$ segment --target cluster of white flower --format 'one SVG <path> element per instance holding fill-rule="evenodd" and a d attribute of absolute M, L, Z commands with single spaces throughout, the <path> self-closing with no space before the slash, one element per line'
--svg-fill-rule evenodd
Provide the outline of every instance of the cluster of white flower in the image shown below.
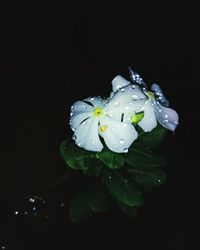
<path fill-rule="evenodd" d="M 99 135 L 103 138 L 108 148 L 113 151 L 119 153 L 127 153 L 130 146 L 137 139 L 138 134 L 135 128 L 136 124 L 142 128 L 145 132 L 149 132 L 157 126 L 157 120 L 164 128 L 174 131 L 178 123 L 178 114 L 172 109 L 168 107 L 169 105 L 160 88 L 157 84 L 153 84 L 150 92 L 147 88 L 146 85 L 137 73 L 133 72 L 130 68 L 130 72 L 132 81 L 131 83 L 118 74 L 112 81 L 112 92 L 109 98 L 105 99 L 98 97 L 90 97 L 83 100 L 75 102 L 71 108 L 70 119 L 70 125 L 74 133 L 73 138 L 78 146 L 90 151 L 100 152 L 103 148 Z"/>

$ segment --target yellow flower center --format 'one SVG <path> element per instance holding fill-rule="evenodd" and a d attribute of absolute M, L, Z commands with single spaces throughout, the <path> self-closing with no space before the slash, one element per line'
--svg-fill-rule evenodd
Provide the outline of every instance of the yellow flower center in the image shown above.
<path fill-rule="evenodd" d="M 96 107 L 93 112 L 94 114 L 94 116 L 99 117 L 102 115 L 103 115 L 103 109 L 99 107 Z"/>
<path fill-rule="evenodd" d="M 100 131 L 103 132 L 105 132 L 108 128 L 108 126 L 106 125 L 101 125 L 100 127 Z"/>
<path fill-rule="evenodd" d="M 155 98 L 155 94 L 153 92 L 149 91 L 145 93 L 147 94 L 146 95 L 152 100 L 156 99 Z"/>

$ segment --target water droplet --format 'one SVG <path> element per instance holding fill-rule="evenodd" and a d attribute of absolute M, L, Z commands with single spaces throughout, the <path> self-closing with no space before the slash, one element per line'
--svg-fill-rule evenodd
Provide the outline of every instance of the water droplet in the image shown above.
<path fill-rule="evenodd" d="M 124 148 L 123 151 L 125 153 L 129 152 L 128 151 L 128 148 Z"/>
<path fill-rule="evenodd" d="M 159 108 L 159 112 L 162 112 L 161 108 L 160 110 Z"/>
<path fill-rule="evenodd" d="M 165 115 L 165 118 L 168 118 L 168 115 Z"/>
<path fill-rule="evenodd" d="M 26 215 L 29 213 L 26 211 L 23 213 Z"/>
<path fill-rule="evenodd" d="M 157 180 L 160 184 L 161 180 L 160 179 Z"/>
<path fill-rule="evenodd" d="M 124 108 L 127 110 L 130 108 L 127 106 Z"/>
<path fill-rule="evenodd" d="M 129 105 L 133 105 L 132 101 L 131 103 L 130 101 Z"/>
<path fill-rule="evenodd" d="M 122 127 L 125 127 L 123 128 L 127 127 L 127 124 L 123 124 Z"/>
<path fill-rule="evenodd" d="M 74 113 L 72 112 L 70 112 L 70 116 L 72 117 Z"/>
<path fill-rule="evenodd" d="M 76 140 L 76 135 L 73 135 L 72 138 L 72 140 Z"/>
<path fill-rule="evenodd" d="M 74 133 L 75 129 L 76 128 L 71 127 L 73 128 L 71 128 Z"/>
<path fill-rule="evenodd" d="M 126 90 L 123 88 L 119 91 L 124 92 Z"/>
<path fill-rule="evenodd" d="M 136 95 L 132 95 L 132 99 L 135 101 L 138 100 L 138 96 Z"/>
<path fill-rule="evenodd" d="M 36 207 L 33 207 L 32 210 L 35 211 L 36 211 Z"/>
<path fill-rule="evenodd" d="M 132 89 L 135 89 L 136 88 L 135 85 L 131 85 Z"/>
<path fill-rule="evenodd" d="M 29 198 L 29 201 L 32 203 L 36 202 L 35 201 L 35 199 L 33 198 Z"/>
<path fill-rule="evenodd" d="M 107 178 L 112 179 L 112 177 L 110 176 Z"/>
<path fill-rule="evenodd" d="M 63 207 L 64 207 L 64 203 L 61 203 L 60 206 Z"/>
<path fill-rule="evenodd" d="M 96 99 L 93 97 L 89 100 L 94 101 Z"/>
<path fill-rule="evenodd" d="M 120 139 L 120 144 L 123 144 L 124 143 L 124 139 Z"/>
<path fill-rule="evenodd" d="M 14 215 L 18 215 L 19 213 L 20 212 L 16 210 L 14 213 L 16 214 Z"/>
<path fill-rule="evenodd" d="M 114 102 L 114 106 L 117 106 L 115 107 L 119 106 L 119 104 L 116 100 L 116 102 Z"/>
<path fill-rule="evenodd" d="M 80 148 L 82 144 L 81 143 L 77 143 L 77 144 Z"/>
<path fill-rule="evenodd" d="M 1 249 L 4 250 L 7 248 L 4 246 L 2 246 Z"/>

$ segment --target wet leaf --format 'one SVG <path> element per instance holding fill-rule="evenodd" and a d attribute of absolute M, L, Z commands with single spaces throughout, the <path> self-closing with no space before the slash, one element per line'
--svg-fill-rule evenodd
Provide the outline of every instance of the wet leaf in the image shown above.
<path fill-rule="evenodd" d="M 125 160 L 130 166 L 135 167 L 160 167 L 165 165 L 165 161 L 160 157 L 154 154 L 149 150 L 144 148 L 130 148 L 128 153 L 125 156 Z"/>
<path fill-rule="evenodd" d="M 117 169 L 122 167 L 125 161 L 124 158 L 123 154 L 115 153 L 109 150 L 104 149 L 103 151 L 97 154 L 97 157 L 107 166 L 111 169 Z"/>
<path fill-rule="evenodd" d="M 88 201 L 90 208 L 93 212 L 98 212 L 103 213 L 108 211 L 109 205 L 109 201 L 108 197 L 103 189 L 103 188 L 98 182 L 94 182 L 89 186 L 88 193 Z"/>
<path fill-rule="evenodd" d="M 107 189 L 110 194 L 113 198 L 119 202 L 128 206 L 138 206 L 142 205 L 143 201 L 143 197 L 141 193 L 136 184 L 120 176 L 113 172 L 110 172 L 110 173 L 106 175 L 104 181 Z"/>
<path fill-rule="evenodd" d="M 128 166 L 127 168 L 129 172 L 130 177 L 137 183 L 143 186 L 147 186 L 151 185 L 158 186 L 162 185 L 166 180 L 166 175 L 164 171 L 162 169 L 158 168 L 151 168 L 145 167 L 133 168 Z"/>
<path fill-rule="evenodd" d="M 143 131 L 142 133 L 140 128 L 137 128 L 141 131 L 139 133 L 140 135 L 137 140 L 138 143 L 141 143 L 153 149 L 154 148 L 160 145 L 163 140 L 165 137 L 167 133 L 167 130 L 159 124 L 158 123 L 157 127 L 152 130 L 152 131 L 144 133 Z"/>
<path fill-rule="evenodd" d="M 138 209 L 137 207 L 127 206 L 123 204 L 120 203 L 118 204 L 122 212 L 128 216 L 128 217 L 132 218 L 136 217 L 138 213 Z"/>
<path fill-rule="evenodd" d="M 85 150 L 77 146 L 74 142 L 70 142 L 70 143 L 66 140 L 60 144 L 60 151 L 63 158 L 66 164 L 71 168 L 77 170 L 84 170 L 88 168 L 88 166 L 92 165 L 92 159 L 96 158 L 96 154 L 90 151 Z"/>
<path fill-rule="evenodd" d="M 80 223 L 85 222 L 92 217 L 93 214 L 89 206 L 87 197 L 87 193 L 81 192 L 77 192 L 73 197 L 70 204 L 69 211 L 69 216 L 70 220 L 74 223 Z"/>

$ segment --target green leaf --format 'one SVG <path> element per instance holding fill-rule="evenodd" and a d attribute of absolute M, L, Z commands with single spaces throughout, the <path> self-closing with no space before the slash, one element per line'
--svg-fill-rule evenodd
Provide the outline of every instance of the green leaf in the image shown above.
<path fill-rule="evenodd" d="M 143 204 L 143 197 L 141 193 L 136 184 L 118 175 L 117 174 L 117 173 L 110 172 L 110 174 L 107 174 L 105 177 L 104 181 L 107 189 L 110 194 L 113 198 L 119 202 L 128 206 L 139 206 Z"/>
<path fill-rule="evenodd" d="M 143 149 L 135 148 L 129 148 L 129 152 L 125 155 L 125 160 L 130 166 L 135 167 L 160 167 L 165 165 L 165 161 L 160 157 L 154 154 L 149 150 L 144 148 Z"/>
<path fill-rule="evenodd" d="M 91 218 L 93 214 L 89 206 L 87 198 L 87 194 L 83 192 L 77 192 L 73 197 L 70 204 L 69 211 L 69 216 L 70 220 L 74 223 L 81 223 L 86 221 Z"/>
<path fill-rule="evenodd" d="M 159 186 L 163 184 L 166 180 L 166 175 L 164 171 L 162 169 L 158 168 L 152 168 L 144 167 L 134 168 L 130 167 L 130 168 L 127 166 L 129 173 L 130 177 L 137 183 L 143 186 L 147 186 L 152 185 Z"/>
<path fill-rule="evenodd" d="M 69 143 L 66 139 L 65 141 L 61 143 L 60 147 L 60 151 L 63 158 L 66 164 L 71 168 L 77 170 L 84 170 L 88 168 L 88 166 L 93 165 L 92 160 L 90 160 L 96 158 L 96 154 L 90 151 L 85 150 L 79 147 L 73 142 Z"/>
<path fill-rule="evenodd" d="M 97 154 L 97 157 L 107 166 L 111 169 L 117 169 L 122 167 L 125 161 L 124 158 L 125 157 L 121 154 L 112 152 L 112 151 L 104 149 L 103 151 Z"/>
<path fill-rule="evenodd" d="M 88 192 L 88 201 L 90 208 L 93 212 L 98 212 L 103 213 L 108 211 L 109 203 L 108 197 L 104 191 L 102 186 L 97 182 L 93 182 L 89 187 Z"/>
<path fill-rule="evenodd" d="M 118 204 L 122 212 L 128 216 L 128 217 L 133 218 L 137 216 L 138 212 L 138 208 L 136 207 L 127 206 L 123 204 L 120 203 Z"/>
<path fill-rule="evenodd" d="M 156 128 L 155 128 L 150 132 L 143 132 L 142 134 L 140 130 L 140 135 L 137 140 L 138 143 L 141 143 L 153 149 L 154 148 L 161 144 L 161 143 L 165 137 L 167 133 L 167 130 L 159 124 L 158 124 Z"/>

